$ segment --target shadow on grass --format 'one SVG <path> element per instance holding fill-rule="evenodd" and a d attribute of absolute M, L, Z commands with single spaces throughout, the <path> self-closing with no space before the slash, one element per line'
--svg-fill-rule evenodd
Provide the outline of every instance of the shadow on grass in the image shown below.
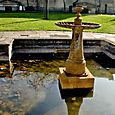
<path fill-rule="evenodd" d="M 110 20 L 113 21 L 115 21 L 115 19 Z"/>
<path fill-rule="evenodd" d="M 9 23 L 0 24 L 0 26 L 13 24 L 23 23 L 28 22 L 32 22 L 39 21 L 34 19 L 32 20 L 20 21 L 13 22 Z"/>
<path fill-rule="evenodd" d="M 0 13 L 0 18 L 29 18 L 40 19 L 44 19 L 45 21 L 45 13 L 41 12 L 16 12 L 18 13 L 15 12 L 13 13 Z M 50 12 L 49 14 L 49 18 L 47 19 L 52 20 L 61 20 L 73 17 L 76 15 L 74 13 L 70 13 L 56 12 Z"/>

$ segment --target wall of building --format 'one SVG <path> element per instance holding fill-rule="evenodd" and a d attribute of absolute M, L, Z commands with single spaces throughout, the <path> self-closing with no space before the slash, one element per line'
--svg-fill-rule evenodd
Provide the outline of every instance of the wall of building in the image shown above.
<path fill-rule="evenodd" d="M 101 7 L 100 10 L 101 10 L 101 13 L 105 13 L 105 11 L 106 11 L 106 13 L 111 13 L 111 14 L 115 14 L 115 0 L 101 0 Z M 108 5 L 106 6 L 106 5 Z M 106 8 L 107 7 L 107 8 Z M 107 11 L 106 10 L 107 10 Z"/>
<path fill-rule="evenodd" d="M 5 7 L 2 5 L 0 5 L 0 11 L 5 11 Z"/>
<path fill-rule="evenodd" d="M 90 9 L 90 13 L 94 13 L 97 11 L 95 10 L 99 10 L 101 14 L 102 13 L 105 13 L 105 8 L 105 4 L 107 4 L 107 12 L 106 13 L 110 13 L 115 14 L 115 0 L 79 0 L 78 3 L 83 2 L 90 3 L 90 4 L 99 6 L 100 5 L 99 9 L 95 9 L 97 8 L 96 7 L 88 8 Z M 62 11 L 64 7 L 63 0 L 48 0 L 49 2 L 49 8 L 53 10 L 58 9 L 62 9 Z M 75 0 L 65 0 L 66 6 L 66 10 L 68 10 L 70 5 L 73 5 L 73 2 L 77 1 Z M 42 0 L 42 2 L 40 4 L 41 7 L 44 7 L 45 3 L 45 0 Z"/>
<path fill-rule="evenodd" d="M 101 13 L 105 13 L 105 4 L 107 4 L 107 13 L 115 14 L 115 0 L 79 0 L 78 3 L 83 2 L 89 3 L 95 5 L 99 6 L 99 5 L 101 6 L 96 9 L 95 7 L 90 8 L 90 13 L 95 13 L 97 10 Z M 20 2 L 21 2 L 24 7 L 27 7 L 29 5 L 29 6 L 33 6 L 34 8 L 38 7 L 38 9 L 43 9 L 45 6 L 46 0 L 28 0 L 28 5 L 27 4 L 27 0 L 16 0 Z M 54 11 L 59 10 L 63 11 L 64 9 L 64 5 L 63 0 L 48 0 L 49 4 L 49 9 L 53 11 L 54 9 Z M 69 10 L 69 6 L 74 4 L 72 3 L 76 1 L 77 0 L 65 0 L 65 4 L 66 10 L 67 11 Z M 0 10 L 4 10 L 4 8 L 0 6 Z"/>

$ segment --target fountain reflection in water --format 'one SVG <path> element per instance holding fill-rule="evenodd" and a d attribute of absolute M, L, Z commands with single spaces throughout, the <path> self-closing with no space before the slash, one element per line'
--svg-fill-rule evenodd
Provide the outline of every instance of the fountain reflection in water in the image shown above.
<path fill-rule="evenodd" d="M 58 79 L 57 81 L 58 75 L 58 67 L 64 64 L 65 60 L 58 60 L 44 61 L 26 60 L 24 61 L 14 61 L 15 67 L 14 73 L 12 78 L 1 78 L 0 81 L 0 112 L 2 113 L 9 112 L 9 114 L 16 114 L 20 113 L 34 115 L 45 115 L 43 114 L 50 115 L 54 114 L 63 115 L 78 115 L 76 114 L 83 115 L 88 115 L 91 113 L 94 115 L 101 115 L 106 113 L 110 114 L 114 114 L 114 108 L 115 106 L 114 101 L 114 97 L 115 95 L 114 90 L 115 86 L 114 81 L 110 80 L 107 80 L 112 78 L 112 75 L 110 70 L 108 70 L 104 69 L 101 65 L 97 64 L 94 60 L 87 60 L 88 66 L 90 68 L 95 68 L 95 80 L 93 97 L 90 96 L 92 96 L 92 92 L 87 95 L 77 97 L 76 95 L 67 95 L 67 98 L 63 99 L 61 99 L 60 92 L 58 86 Z M 50 71 L 51 67 L 56 68 L 56 70 Z M 103 70 L 105 70 L 104 72 L 103 74 Z M 115 73 L 115 71 L 112 72 L 113 73 Z M 90 71 L 92 72 L 93 69 Z M 98 77 L 101 76 L 100 78 Z"/>

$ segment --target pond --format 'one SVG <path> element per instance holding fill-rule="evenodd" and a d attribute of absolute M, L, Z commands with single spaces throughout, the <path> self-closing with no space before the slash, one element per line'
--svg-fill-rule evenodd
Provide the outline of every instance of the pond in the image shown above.
<path fill-rule="evenodd" d="M 87 66 L 91 72 L 95 77 L 94 90 L 90 92 L 87 96 L 83 97 L 83 96 L 78 97 L 76 96 L 72 97 L 68 97 L 64 99 L 61 98 L 61 96 L 58 84 L 59 71 L 58 68 L 65 65 L 65 59 L 41 60 L 17 60 L 12 61 L 13 64 L 15 68 L 13 73 L 12 78 L 5 78 L 1 77 L 0 80 L 0 115 L 115 115 L 115 99 L 114 101 L 115 93 L 114 91 L 115 87 L 115 82 L 113 78 L 113 74 L 115 74 L 115 70 L 114 66 L 110 67 L 111 66 L 103 66 L 103 64 L 97 63 L 101 61 L 99 59 L 95 60 L 97 57 L 94 59 L 87 59 Z"/>

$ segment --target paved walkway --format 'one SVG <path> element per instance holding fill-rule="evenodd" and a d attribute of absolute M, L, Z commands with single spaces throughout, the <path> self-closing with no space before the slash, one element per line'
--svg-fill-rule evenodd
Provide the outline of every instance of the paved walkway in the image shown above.
<path fill-rule="evenodd" d="M 13 39 L 34 39 L 32 38 L 36 39 L 41 38 L 45 39 L 50 38 L 50 39 L 54 38 L 57 39 L 55 38 L 59 39 L 57 38 L 61 39 L 59 38 L 66 39 L 64 38 L 69 39 L 73 38 L 72 37 L 72 32 L 68 31 L 6 31 L 8 32 L 4 31 L 6 32 L 0 32 L 0 44 L 10 44 Z M 84 32 L 83 33 L 83 39 L 99 39 L 108 41 L 115 45 L 115 34 L 110 34 L 100 33 Z"/>

